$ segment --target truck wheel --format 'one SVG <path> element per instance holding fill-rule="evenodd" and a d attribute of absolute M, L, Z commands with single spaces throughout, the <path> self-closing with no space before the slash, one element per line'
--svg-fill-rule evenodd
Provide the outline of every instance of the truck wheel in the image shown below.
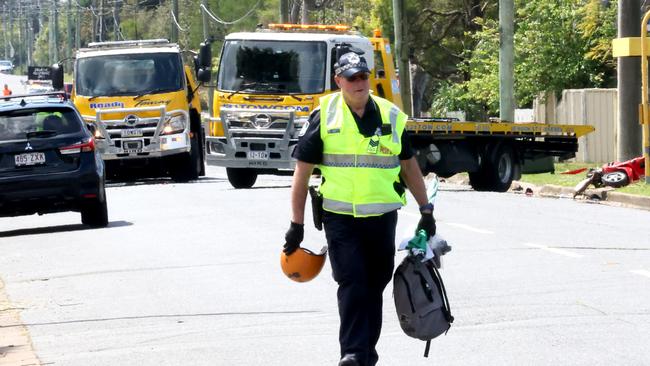
<path fill-rule="evenodd" d="M 106 227 L 108 224 L 108 218 L 106 196 L 104 191 L 103 194 L 100 194 L 100 198 L 95 199 L 88 202 L 85 202 L 81 209 L 81 220 L 83 224 L 88 225 L 92 227 Z M 102 191 L 104 189 L 102 186 Z"/>
<path fill-rule="evenodd" d="M 475 190 L 480 191 L 485 191 L 506 192 L 510 186 L 518 168 L 513 148 L 509 145 L 500 145 L 495 154 L 490 154 L 491 158 L 486 158 L 479 171 L 475 173 L 470 173 L 470 183 Z"/>
<path fill-rule="evenodd" d="M 181 182 L 185 182 L 198 179 L 201 169 L 202 162 L 201 153 L 199 150 L 199 144 L 198 137 L 196 134 L 191 140 L 191 150 L 189 153 L 185 153 L 174 156 L 172 158 L 169 162 L 171 165 L 170 170 L 170 174 L 173 180 Z"/>
<path fill-rule="evenodd" d="M 234 188 L 251 188 L 254 184 L 257 178 L 257 172 L 255 169 L 241 168 L 226 168 L 227 176 L 229 181 Z"/>
<path fill-rule="evenodd" d="M 607 186 L 618 188 L 625 186 L 629 184 L 629 179 L 626 173 L 619 171 L 612 172 L 602 175 L 602 182 Z"/>
<path fill-rule="evenodd" d="M 202 127 L 201 132 L 201 134 L 199 138 L 199 142 L 200 162 L 200 170 L 198 175 L 200 176 L 204 176 L 206 175 L 205 166 L 206 155 L 205 144 L 205 132 Z"/>

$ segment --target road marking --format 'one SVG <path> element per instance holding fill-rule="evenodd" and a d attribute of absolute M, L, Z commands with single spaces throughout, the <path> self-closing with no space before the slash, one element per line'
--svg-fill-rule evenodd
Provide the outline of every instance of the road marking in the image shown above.
<path fill-rule="evenodd" d="M 646 270 L 633 270 L 629 272 L 643 276 L 648 277 L 650 278 L 650 271 Z"/>
<path fill-rule="evenodd" d="M 555 248 L 550 247 L 542 245 L 531 243 L 524 243 L 525 246 L 536 248 L 557 254 L 563 255 L 569 257 L 575 258 L 579 258 L 583 257 L 582 255 L 566 250 Z"/>
<path fill-rule="evenodd" d="M 494 234 L 494 232 L 487 230 L 476 228 L 465 224 L 455 223 L 447 223 L 448 225 L 456 227 L 470 231 L 478 233 L 487 234 Z"/>
<path fill-rule="evenodd" d="M 487 230 L 476 228 L 465 224 L 455 223 L 449 223 L 446 222 L 442 223 L 438 223 L 438 225 L 443 224 L 444 224 L 456 227 L 470 231 L 478 233 L 487 234 L 494 234 L 494 232 Z M 408 216 L 417 217 L 417 218 L 421 217 L 421 215 L 406 211 L 403 211 L 399 214 L 405 214 Z"/>

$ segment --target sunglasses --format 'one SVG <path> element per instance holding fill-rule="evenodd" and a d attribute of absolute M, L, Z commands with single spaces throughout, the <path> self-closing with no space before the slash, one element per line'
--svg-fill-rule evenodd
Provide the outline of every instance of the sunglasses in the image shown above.
<path fill-rule="evenodd" d="M 354 82 L 358 80 L 364 80 L 364 81 L 369 79 L 369 74 L 367 73 L 359 73 L 345 79 L 349 82 Z"/>

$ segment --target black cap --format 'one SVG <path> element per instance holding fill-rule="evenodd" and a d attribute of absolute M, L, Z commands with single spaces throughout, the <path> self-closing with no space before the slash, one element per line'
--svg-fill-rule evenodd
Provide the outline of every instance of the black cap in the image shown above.
<path fill-rule="evenodd" d="M 354 52 L 349 52 L 342 55 L 334 66 L 335 66 L 335 76 L 341 76 L 347 78 L 351 77 L 351 76 L 360 72 L 370 73 L 367 63 L 365 58 L 361 56 Z"/>

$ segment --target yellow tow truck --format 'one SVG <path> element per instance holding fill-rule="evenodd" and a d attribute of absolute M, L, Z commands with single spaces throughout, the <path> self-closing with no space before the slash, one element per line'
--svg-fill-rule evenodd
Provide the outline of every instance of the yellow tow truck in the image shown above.
<path fill-rule="evenodd" d="M 302 133 L 307 129 L 307 117 L 319 105 L 319 97 L 338 90 L 333 78 L 333 66 L 341 50 L 351 50 L 363 54 L 371 71 L 371 88 L 373 93 L 390 100 L 401 107 L 399 84 L 394 68 L 393 53 L 389 42 L 377 32 L 371 37 L 366 37 L 346 26 L 333 25 L 271 24 L 266 28 L 253 32 L 240 32 L 227 35 L 222 49 L 212 118 L 207 121 L 206 160 L 209 165 L 226 167 L 229 181 L 235 188 L 248 188 L 253 186 L 259 174 L 290 174 L 295 166 L 291 153 Z M 450 119 L 410 119 L 407 125 L 421 170 L 425 174 L 432 172 L 442 177 L 448 177 L 460 172 L 469 172 L 471 186 L 476 190 L 507 191 L 513 179 L 519 179 L 524 164 L 555 156 L 566 159 L 575 156 L 578 146 L 577 138 L 595 130 L 592 126 L 563 125 L 533 123 L 467 122 Z"/>
<path fill-rule="evenodd" d="M 71 99 L 86 122 L 93 127 L 96 144 L 106 165 L 108 175 L 118 175 L 123 169 L 155 166 L 179 182 L 195 179 L 205 174 L 203 149 L 204 137 L 201 120 L 201 108 L 195 74 L 200 82 L 209 82 L 211 57 L 208 43 L 202 43 L 199 55 L 193 57 L 194 65 L 193 69 L 183 61 L 183 52 L 178 45 L 162 39 L 126 41 L 95 42 L 77 51 L 74 66 L 74 78 L 71 94 Z M 63 65 L 55 65 L 52 72 L 53 84 L 57 90 L 63 87 Z"/>

